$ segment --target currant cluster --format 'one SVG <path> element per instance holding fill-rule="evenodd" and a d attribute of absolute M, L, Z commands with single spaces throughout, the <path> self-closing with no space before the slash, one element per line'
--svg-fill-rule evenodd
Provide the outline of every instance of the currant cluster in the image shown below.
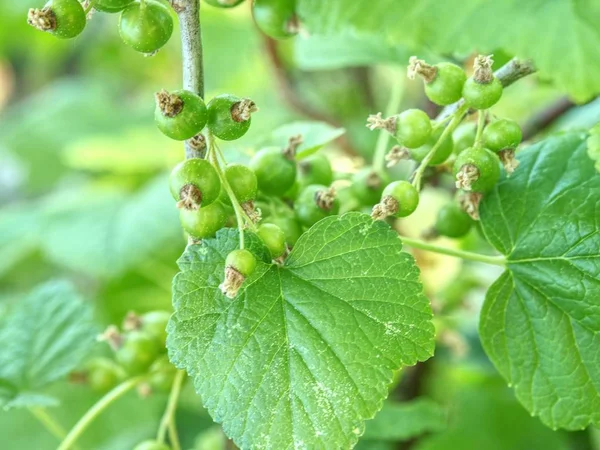
<path fill-rule="evenodd" d="M 147 374 L 146 391 L 169 392 L 177 369 L 169 361 L 166 354 L 166 328 L 170 315 L 168 311 L 153 311 L 139 316 L 130 312 L 125 319 L 121 331 L 113 326 L 109 327 L 101 338 L 109 343 L 114 352 L 114 358 L 104 357 L 96 357 L 88 361 L 83 372 L 83 378 L 92 389 L 100 393 L 105 393 L 111 390 L 128 377 Z"/>
<path fill-rule="evenodd" d="M 431 65 L 415 57 L 410 58 L 408 74 L 410 79 L 419 76 L 424 80 L 425 94 L 434 103 L 441 106 L 456 104 L 455 112 L 438 120 L 431 120 L 425 112 L 417 109 L 410 109 L 388 118 L 383 118 L 381 112 L 368 118 L 367 126 L 372 130 L 381 129 L 388 131 L 399 143 L 385 156 L 389 167 L 404 159 L 412 159 L 418 163 L 411 184 L 407 181 L 396 181 L 384 188 L 380 202 L 373 208 L 372 216 L 377 220 L 390 216 L 402 217 L 412 213 L 417 205 L 422 176 L 427 166 L 444 166 L 451 170 L 455 180 L 456 188 L 463 192 L 458 196 L 460 206 L 454 203 L 444 206 L 439 212 L 433 234 L 459 238 L 469 231 L 474 219 L 478 219 L 478 206 L 483 194 L 491 190 L 500 178 L 502 164 L 508 176 L 516 169 L 518 162 L 514 158 L 515 150 L 522 140 L 522 133 L 517 123 L 509 119 L 493 119 L 488 110 L 500 100 L 503 92 L 502 84 L 491 69 L 493 62 L 491 56 L 479 56 L 475 58 L 473 75 L 469 77 L 461 67 L 450 63 Z M 371 173 L 362 173 L 363 180 L 355 180 L 355 184 L 372 186 L 370 198 L 375 201 L 377 190 L 385 181 L 385 175 Z M 477 125 L 470 122 L 460 125 L 465 117 L 476 110 L 479 116 Z"/>

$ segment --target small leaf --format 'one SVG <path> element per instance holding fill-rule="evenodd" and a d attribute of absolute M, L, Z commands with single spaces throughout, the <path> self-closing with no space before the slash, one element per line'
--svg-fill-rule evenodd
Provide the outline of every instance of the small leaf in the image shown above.
<path fill-rule="evenodd" d="M 586 134 L 571 133 L 550 138 L 519 153 L 520 166 L 512 177 L 501 181 L 493 192 L 482 202 L 480 211 L 483 230 L 489 241 L 507 257 L 507 269 L 488 291 L 481 315 L 480 332 L 484 348 L 500 372 L 514 387 L 517 397 L 532 414 L 539 416 L 542 422 L 554 428 L 581 429 L 591 423 L 600 425 L 600 282 L 600 176 L 594 170 L 586 154 Z"/>
<path fill-rule="evenodd" d="M 364 420 L 372 418 L 381 407 L 394 371 L 403 365 L 411 365 L 431 357 L 434 333 L 430 303 L 423 294 L 418 270 L 411 255 L 403 252 L 401 240 L 386 224 L 373 221 L 367 214 L 350 213 L 320 221 L 301 237 L 283 267 L 271 264 L 262 243 L 250 233 L 246 245 L 260 260 L 256 270 L 234 300 L 228 300 L 217 288 L 222 279 L 226 255 L 238 246 L 237 230 L 224 229 L 215 238 L 187 248 L 179 263 L 181 271 L 174 280 L 174 315 L 169 325 L 168 347 L 171 360 L 189 373 L 210 414 L 242 448 L 350 448 L 362 433 Z"/>
<path fill-rule="evenodd" d="M 286 146 L 290 137 L 301 135 L 303 139 L 302 143 L 298 148 L 296 158 L 302 159 L 318 151 L 321 147 L 343 135 L 346 129 L 341 128 L 337 128 L 323 122 L 311 121 L 297 121 L 278 127 L 272 132 L 270 140 L 270 145 Z"/>
<path fill-rule="evenodd" d="M 37 288 L 26 298 L 17 304 L 11 314 L 4 320 L 0 329 L 0 341 L 3 345 L 3 349 L 0 353 L 0 373 L 2 398 L 5 406 L 20 406 L 47 405 L 52 400 L 36 391 L 65 376 L 79 364 L 94 344 L 97 331 L 93 323 L 91 305 L 83 302 L 71 285 L 65 282 L 50 282 Z"/>

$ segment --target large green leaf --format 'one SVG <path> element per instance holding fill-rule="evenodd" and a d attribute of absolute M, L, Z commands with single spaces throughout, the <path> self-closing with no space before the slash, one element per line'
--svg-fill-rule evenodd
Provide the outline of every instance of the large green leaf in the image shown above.
<path fill-rule="evenodd" d="M 380 408 L 395 369 L 430 357 L 434 346 L 430 306 L 418 278 L 419 272 L 411 256 L 403 252 L 401 240 L 388 226 L 363 214 L 351 213 L 322 220 L 301 237 L 283 266 L 270 264 L 264 247 L 254 235 L 248 234 L 248 246 L 260 259 L 256 270 L 235 299 L 229 300 L 220 293 L 218 286 L 222 279 L 226 254 L 238 246 L 237 231 L 229 229 L 222 230 L 216 238 L 188 248 L 179 262 L 181 271 L 174 280 L 174 315 L 169 325 L 168 347 L 171 360 L 178 366 L 187 370 L 211 415 L 242 448 L 299 449 L 350 448 L 362 433 L 364 420 L 373 417 Z"/>
<path fill-rule="evenodd" d="M 481 205 L 481 219 L 484 233 L 490 242 L 507 257 L 507 270 L 489 289 L 481 315 L 480 331 L 484 348 L 498 369 L 514 388 L 518 398 L 531 413 L 553 428 L 579 429 L 591 423 L 600 424 L 600 197 L 600 178 L 586 154 L 586 134 L 572 133 L 548 139 L 518 154 L 521 165 L 512 177 L 501 181 Z"/>
<path fill-rule="evenodd" d="M 600 9 L 588 1 L 532 0 L 525 2 L 518 0 L 491 1 L 487 0 L 422 0 L 417 2 L 408 0 L 358 0 L 351 2 L 344 0 L 299 0 L 300 13 L 304 24 L 312 34 L 332 34 L 349 29 L 365 32 L 377 31 L 387 37 L 389 43 L 403 45 L 423 45 L 440 53 L 481 51 L 490 52 L 499 49 L 524 57 L 533 58 L 541 71 L 551 77 L 574 97 L 581 100 L 589 98 L 600 92 L 600 34 L 597 30 L 597 25 L 600 21 Z M 556 38 L 556 31 L 560 29 L 560 39 Z"/>
<path fill-rule="evenodd" d="M 88 353 L 94 343 L 97 332 L 92 320 L 92 305 L 83 302 L 71 285 L 65 282 L 50 282 L 35 289 L 27 298 L 20 302 L 4 321 L 0 330 L 0 341 L 3 347 L 0 353 L 0 379 L 2 383 L 0 402 L 6 407 L 41 405 L 46 406 L 53 401 L 47 397 L 34 392 L 63 377 L 76 367 Z"/>

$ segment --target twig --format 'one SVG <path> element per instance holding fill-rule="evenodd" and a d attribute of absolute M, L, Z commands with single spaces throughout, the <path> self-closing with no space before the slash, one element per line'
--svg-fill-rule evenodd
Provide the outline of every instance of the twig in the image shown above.
<path fill-rule="evenodd" d="M 29 408 L 30 413 L 54 436 L 60 440 L 64 439 L 67 433 L 64 429 L 44 408 L 37 407 Z"/>
<path fill-rule="evenodd" d="M 523 139 L 526 140 L 530 139 L 553 123 L 564 114 L 577 105 L 571 101 L 566 97 L 562 97 L 557 100 L 545 108 L 541 110 L 528 119 L 523 126 Z"/>

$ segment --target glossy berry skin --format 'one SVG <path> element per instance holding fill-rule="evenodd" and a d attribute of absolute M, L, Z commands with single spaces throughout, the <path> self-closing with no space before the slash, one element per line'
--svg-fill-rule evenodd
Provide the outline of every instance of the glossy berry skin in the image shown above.
<path fill-rule="evenodd" d="M 150 366 L 158 356 L 159 352 L 159 346 L 154 338 L 147 333 L 140 331 L 132 331 L 125 335 L 124 341 L 121 347 L 116 352 L 115 357 L 118 363 L 131 375 L 137 375 L 147 371 Z"/>
<path fill-rule="evenodd" d="M 453 152 L 454 145 L 452 136 L 448 135 L 443 141 L 434 154 L 428 165 L 432 166 L 444 163 Z M 426 144 L 418 148 L 410 150 L 411 158 L 419 162 L 424 159 L 443 134 L 443 127 L 434 132 Z"/>
<path fill-rule="evenodd" d="M 251 118 L 241 121 L 235 120 L 232 113 L 232 108 L 243 99 L 232 95 L 224 94 L 213 98 L 208 104 L 208 128 L 217 138 L 228 141 L 238 139 L 245 135 L 251 124 Z"/>
<path fill-rule="evenodd" d="M 135 0 L 95 0 L 93 8 L 99 11 L 107 13 L 116 13 L 122 11 L 126 7 L 131 4 Z"/>
<path fill-rule="evenodd" d="M 254 0 L 252 11 L 255 22 L 258 28 L 266 35 L 274 39 L 286 39 L 295 35 L 297 32 L 295 25 L 296 5 L 296 0 Z"/>
<path fill-rule="evenodd" d="M 139 52 L 146 53 L 152 53 L 158 50 L 167 43 L 172 34 L 173 28 L 173 20 L 169 10 L 165 5 L 153 0 L 146 0 L 144 4 L 137 2 L 132 3 L 123 10 L 120 17 L 119 26 L 119 31 L 121 38 L 125 44 Z"/>
<path fill-rule="evenodd" d="M 516 149 L 521 142 L 522 138 L 522 132 L 520 127 L 515 121 L 507 119 L 500 119 L 488 125 L 484 130 L 483 135 L 486 148 L 496 152 L 506 149 Z"/>
<path fill-rule="evenodd" d="M 76 0 L 51 0 L 45 4 L 45 8 L 49 8 L 54 13 L 56 20 L 56 28 L 53 30 L 48 30 L 48 32 L 59 38 L 66 39 L 75 37 L 81 33 L 85 27 L 87 21 L 83 6 Z"/>
<path fill-rule="evenodd" d="M 263 220 L 263 224 L 272 224 L 277 226 L 283 231 L 285 236 L 285 240 L 290 246 L 294 246 L 302 234 L 302 228 L 295 215 L 291 214 L 289 215 L 273 215 L 269 216 Z"/>
<path fill-rule="evenodd" d="M 111 359 L 103 357 L 98 357 L 91 360 L 86 364 L 87 370 L 87 382 L 94 391 L 101 393 L 106 393 L 118 385 L 126 376 L 125 371 L 116 362 Z"/>
<path fill-rule="evenodd" d="M 236 6 L 242 3 L 245 0 L 204 0 L 206 3 L 212 6 L 222 8 L 231 8 Z"/>
<path fill-rule="evenodd" d="M 252 169 L 242 164 L 229 164 L 224 171 L 225 176 L 235 196 L 239 203 L 243 203 L 254 200 L 256 198 L 258 190 L 258 181 L 256 175 Z M 231 204 L 231 200 L 225 191 L 225 195 L 221 197 L 222 201 L 227 204 Z"/>
<path fill-rule="evenodd" d="M 419 201 L 419 194 L 415 187 L 407 181 L 402 180 L 400 181 L 395 181 L 386 186 L 382 194 L 382 198 L 386 196 L 392 196 L 398 203 L 398 210 L 394 215 L 397 217 L 406 217 L 413 213 L 417 208 Z"/>
<path fill-rule="evenodd" d="M 467 148 L 473 146 L 475 141 L 477 127 L 475 123 L 471 122 L 466 122 L 459 125 L 453 134 L 454 148 L 453 150 L 455 154 L 458 154 Z"/>
<path fill-rule="evenodd" d="M 250 166 L 254 171 L 257 177 L 259 188 L 264 194 L 281 196 L 292 187 L 296 178 L 297 170 L 297 164 L 295 160 L 291 160 L 286 157 L 281 148 L 275 147 L 270 147 L 258 151 L 250 161 Z"/>
<path fill-rule="evenodd" d="M 152 336 L 157 342 L 161 349 L 165 348 L 167 335 L 166 328 L 171 315 L 171 313 L 167 311 L 152 311 L 141 315 L 141 330 Z"/>
<path fill-rule="evenodd" d="M 353 175 L 351 188 L 355 198 L 363 205 L 372 206 L 379 202 L 383 190 L 389 182 L 389 177 L 386 173 L 380 174 L 374 174 L 372 167 L 365 167 Z"/>
<path fill-rule="evenodd" d="M 470 164 L 476 167 L 479 172 L 479 178 L 470 185 L 473 192 L 485 193 L 492 189 L 496 184 L 500 177 L 500 162 L 496 154 L 489 150 L 482 148 L 471 147 L 466 149 L 457 156 L 453 171 L 455 177 L 464 165 Z"/>
<path fill-rule="evenodd" d="M 309 185 L 302 190 L 298 196 L 294 205 L 297 216 L 301 224 L 307 227 L 314 225 L 317 222 L 331 215 L 336 215 L 339 211 L 339 201 L 336 197 L 333 201 L 331 209 L 324 209 L 319 206 L 316 200 L 317 193 L 321 191 L 328 191 L 329 187 L 322 185 Z"/>
<path fill-rule="evenodd" d="M 322 154 L 315 154 L 301 160 L 298 165 L 298 177 L 300 186 L 303 187 L 312 184 L 320 184 L 328 186 L 333 182 L 333 173 L 331 165 L 327 157 Z"/>
<path fill-rule="evenodd" d="M 199 240 L 216 236 L 217 231 L 224 227 L 228 217 L 226 209 L 221 202 L 217 201 L 205 207 L 197 210 L 180 208 L 180 221 L 183 229 L 193 238 Z"/>
<path fill-rule="evenodd" d="M 395 136 L 400 144 L 408 148 L 416 148 L 425 144 L 430 138 L 432 131 L 431 122 L 429 116 L 423 111 L 416 109 L 409 109 L 396 116 L 396 131 Z"/>
<path fill-rule="evenodd" d="M 138 444 L 133 450 L 171 450 L 170 447 L 165 444 L 152 440 L 147 440 Z"/>
<path fill-rule="evenodd" d="M 208 115 L 207 108 L 201 97 L 187 90 L 178 90 L 170 93 L 180 98 L 183 102 L 183 109 L 173 117 L 164 114 L 161 110 L 157 103 L 155 110 L 155 121 L 160 131 L 169 138 L 176 140 L 186 140 L 198 134 L 206 126 Z"/>
<path fill-rule="evenodd" d="M 462 96 L 462 90 L 467 78 L 464 70 L 455 64 L 447 63 L 441 63 L 436 65 L 437 71 L 435 78 L 430 82 L 425 84 L 425 95 L 434 103 L 443 106 L 451 104 L 459 100 Z"/>
<path fill-rule="evenodd" d="M 249 251 L 245 249 L 239 249 L 233 251 L 228 254 L 225 263 L 225 267 L 230 267 L 234 269 L 245 277 L 249 277 L 255 271 L 257 262 L 255 256 Z"/>
<path fill-rule="evenodd" d="M 472 218 L 455 203 L 448 203 L 441 208 L 438 212 L 435 225 L 435 229 L 439 235 L 454 238 L 459 238 L 465 236 L 470 230 L 474 222 Z"/>
<path fill-rule="evenodd" d="M 286 239 L 284 231 L 276 225 L 269 223 L 263 223 L 258 227 L 257 234 L 269 250 L 272 258 L 274 259 L 279 257 L 284 254 L 286 247 L 285 241 Z"/>
<path fill-rule="evenodd" d="M 181 193 L 183 188 L 187 185 L 191 184 L 198 188 L 201 194 L 201 200 L 200 204 L 201 208 L 207 207 L 217 200 L 219 196 L 221 188 L 221 183 L 218 174 L 212 165 L 206 160 L 198 158 L 193 158 L 181 162 L 175 167 L 171 173 L 169 181 L 171 193 L 176 201 L 181 200 Z"/>
<path fill-rule="evenodd" d="M 478 83 L 471 76 L 465 83 L 463 89 L 463 96 L 467 105 L 472 108 L 480 110 L 488 109 L 497 103 L 500 99 L 503 92 L 503 88 L 501 83 L 495 76 L 489 84 Z"/>

